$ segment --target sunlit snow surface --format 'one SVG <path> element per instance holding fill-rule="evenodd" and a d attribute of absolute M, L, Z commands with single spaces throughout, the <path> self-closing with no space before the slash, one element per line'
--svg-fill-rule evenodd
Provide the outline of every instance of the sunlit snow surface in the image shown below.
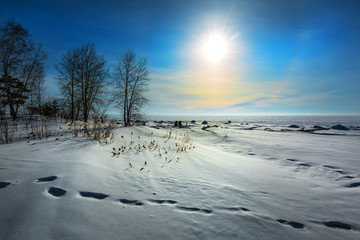
<path fill-rule="evenodd" d="M 288 117 L 269 119 L 259 117 L 249 118 L 212 117 L 174 118 L 157 117 L 148 122 L 148 126 L 116 129 L 115 143 L 109 145 L 101 144 L 83 139 L 72 139 L 69 135 L 57 141 L 53 138 L 40 141 L 22 141 L 0 146 L 0 239 L 360 239 L 360 132 L 356 127 L 360 126 L 360 117 L 337 118 L 317 117 Z M 278 130 L 286 128 L 292 123 L 308 129 L 317 124 L 327 128 L 338 123 L 353 129 L 347 131 L 335 130 L 321 131 L 317 134 L 298 132 L 272 132 L 264 131 L 266 127 Z M 129 148 L 131 140 L 136 144 L 147 145 L 153 140 L 162 148 L 160 157 L 158 150 L 150 149 L 128 151 L 113 157 L 113 150 L 125 145 Z M 179 141 L 185 134 L 189 134 L 195 147 L 184 152 L 165 152 L 164 148 Z M 174 128 L 169 126 L 173 120 L 180 120 L 192 126 L 186 128 Z M 208 121 L 210 128 L 203 130 L 202 120 Z M 172 138 L 165 137 L 172 130 Z M 152 121 L 167 121 L 159 124 Z M 191 124 L 192 118 L 197 122 Z M 229 119 L 233 122 L 225 124 Z"/>

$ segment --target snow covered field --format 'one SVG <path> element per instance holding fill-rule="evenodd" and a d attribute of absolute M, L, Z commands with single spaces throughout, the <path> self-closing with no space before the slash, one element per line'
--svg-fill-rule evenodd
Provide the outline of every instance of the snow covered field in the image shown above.
<path fill-rule="evenodd" d="M 159 124 L 152 122 L 147 126 L 125 128 L 121 127 L 116 130 L 114 143 L 106 145 L 80 138 L 76 139 L 69 136 L 38 141 L 23 141 L 0 145 L 0 239 L 360 239 L 360 131 L 355 127 L 360 125 L 358 118 L 344 126 L 356 126 L 348 131 L 336 130 L 320 131 L 316 134 L 304 132 L 277 132 L 263 131 L 268 127 L 277 130 L 294 123 L 285 121 L 277 124 L 259 121 L 235 122 L 224 124 L 225 119 L 208 120 L 209 128 L 202 130 L 203 125 L 198 121 L 187 128 L 174 128 L 165 123 Z M 326 122 L 295 122 L 306 129 L 317 123 L 329 128 Z"/>

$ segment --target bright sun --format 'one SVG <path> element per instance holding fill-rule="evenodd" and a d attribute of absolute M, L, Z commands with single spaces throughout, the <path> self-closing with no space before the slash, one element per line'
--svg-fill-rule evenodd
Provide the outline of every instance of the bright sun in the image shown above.
<path fill-rule="evenodd" d="M 214 63 L 216 63 L 220 61 L 226 54 L 227 50 L 227 44 L 225 40 L 225 39 L 218 35 L 213 35 L 209 37 L 205 42 L 203 49 L 205 56 L 208 60 Z"/>

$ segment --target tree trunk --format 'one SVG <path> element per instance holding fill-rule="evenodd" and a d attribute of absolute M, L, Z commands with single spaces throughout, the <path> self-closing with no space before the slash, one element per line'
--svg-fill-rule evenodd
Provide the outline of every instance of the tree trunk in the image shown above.
<path fill-rule="evenodd" d="M 79 119 L 80 111 L 80 102 L 77 107 L 76 115 L 75 120 L 78 120 Z"/>
<path fill-rule="evenodd" d="M 87 122 L 88 118 L 88 115 L 87 110 L 84 110 L 84 122 Z"/>
<path fill-rule="evenodd" d="M 123 109 L 124 113 L 123 112 L 124 116 L 124 122 L 125 126 L 128 126 L 127 112 L 128 100 L 128 82 L 129 80 L 128 73 L 127 73 L 125 85 L 124 100 L 124 105 Z"/>
<path fill-rule="evenodd" d="M 11 117 L 12 115 L 13 120 L 16 120 L 16 116 L 17 118 L 16 113 L 17 112 L 15 112 L 13 104 L 11 102 L 9 103 L 10 113 Z"/>
<path fill-rule="evenodd" d="M 72 75 L 71 86 L 71 120 L 73 124 L 74 120 L 74 103 L 75 105 L 74 100 L 74 80 Z"/>
<path fill-rule="evenodd" d="M 14 120 L 16 120 L 19 107 L 19 106 L 18 102 L 16 105 L 15 112 L 15 116 Z"/>
<path fill-rule="evenodd" d="M 126 109 L 124 106 L 124 109 L 123 118 L 125 126 L 127 126 L 127 120 Z"/>
<path fill-rule="evenodd" d="M 127 125 L 130 126 L 131 125 L 130 121 L 131 119 L 130 112 L 128 109 L 127 114 L 127 122 L 128 120 Z"/>
<path fill-rule="evenodd" d="M 84 121 L 87 122 L 88 118 L 88 110 L 87 103 L 87 99 L 84 99 L 83 109 L 83 113 Z"/>

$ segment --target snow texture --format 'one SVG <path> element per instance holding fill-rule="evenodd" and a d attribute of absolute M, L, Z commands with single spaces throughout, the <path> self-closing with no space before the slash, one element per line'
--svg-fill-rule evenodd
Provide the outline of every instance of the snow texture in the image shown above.
<path fill-rule="evenodd" d="M 226 239 L 360 239 L 360 132 L 356 130 L 329 130 L 312 133 L 292 131 L 288 132 L 275 132 L 263 131 L 267 127 L 282 129 L 294 124 L 306 128 L 316 125 L 331 127 L 333 123 L 318 120 L 306 122 L 279 121 L 274 123 L 264 122 L 247 122 L 205 119 L 211 127 L 201 130 L 204 119 L 198 119 L 185 128 L 174 128 L 169 122 L 173 119 L 162 119 L 142 127 L 118 128 L 115 133 L 115 141 L 111 144 L 100 144 L 86 139 L 65 137 L 27 142 L 26 140 L 0 146 L 0 239 Z M 188 148 L 178 152 L 175 147 L 186 142 Z"/>

